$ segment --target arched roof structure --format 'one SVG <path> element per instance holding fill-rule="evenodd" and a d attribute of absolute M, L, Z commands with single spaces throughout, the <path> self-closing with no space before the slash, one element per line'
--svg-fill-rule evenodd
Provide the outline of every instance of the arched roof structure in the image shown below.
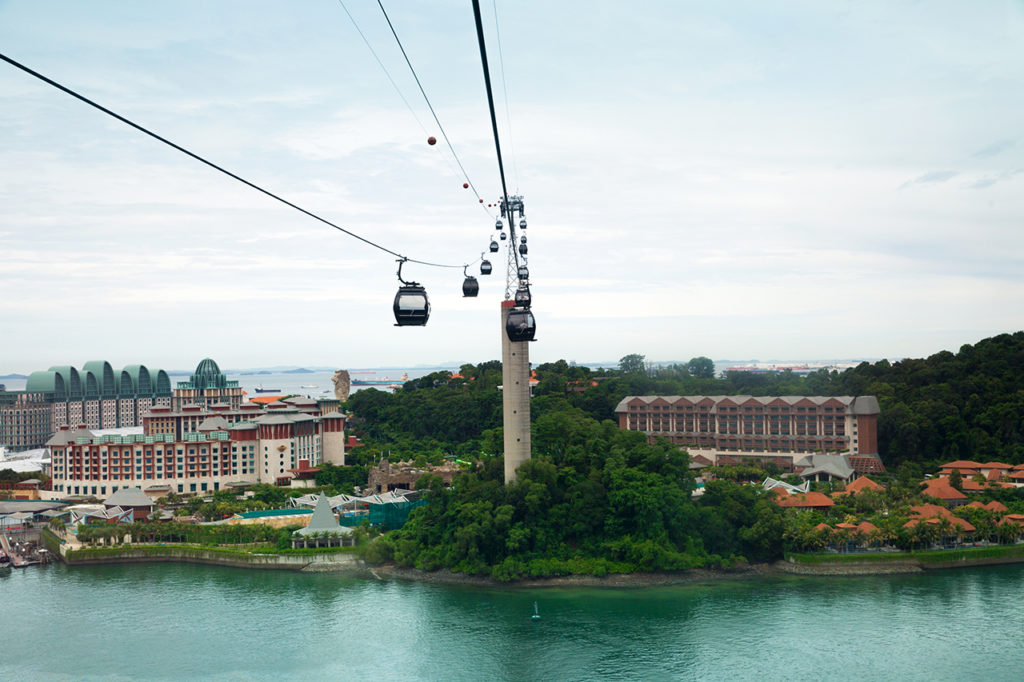
<path fill-rule="evenodd" d="M 54 394 L 57 398 L 62 400 L 67 398 L 67 391 L 65 383 L 62 376 L 56 372 L 47 370 L 49 371 L 37 371 L 30 374 L 26 382 L 26 392 L 31 393 L 47 393 Z"/>
<path fill-rule="evenodd" d="M 122 388 L 124 385 L 123 375 L 128 374 L 131 379 L 135 394 L 141 396 L 150 395 L 154 392 L 149 370 L 143 365 L 126 365 L 122 371 Z"/>
<path fill-rule="evenodd" d="M 91 361 L 86 363 L 83 367 L 83 372 L 90 372 L 95 375 L 99 390 L 100 397 L 107 398 L 112 398 L 118 393 L 118 387 L 112 367 L 108 361 Z"/>
<path fill-rule="evenodd" d="M 84 378 L 84 398 L 94 400 L 100 398 L 99 382 L 95 374 L 90 371 L 84 371 L 82 375 Z"/>
<path fill-rule="evenodd" d="M 63 378 L 67 393 L 68 399 L 80 399 L 83 395 L 83 388 L 80 374 L 77 369 L 71 366 L 51 366 L 48 371 L 52 371 L 58 373 Z"/>
<path fill-rule="evenodd" d="M 160 369 L 155 372 L 154 392 L 156 396 L 171 396 L 172 394 L 171 382 L 168 373 L 164 370 Z"/>

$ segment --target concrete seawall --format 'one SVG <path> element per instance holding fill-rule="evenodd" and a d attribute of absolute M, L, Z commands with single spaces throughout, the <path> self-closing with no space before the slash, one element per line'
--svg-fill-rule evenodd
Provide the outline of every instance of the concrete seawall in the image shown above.
<path fill-rule="evenodd" d="M 780 572 L 796 575 L 817 576 L 859 576 L 919 573 L 924 570 L 921 564 L 915 558 L 895 561 L 877 562 L 845 562 L 806 564 L 784 561 L 780 560 L 773 565 Z"/>
<path fill-rule="evenodd" d="M 64 562 L 73 566 L 164 562 L 193 563 L 255 569 L 304 571 L 309 572 L 333 572 L 370 573 L 358 556 L 347 553 L 336 553 L 313 555 L 245 554 L 221 552 L 199 548 L 146 546 L 137 548 L 129 547 L 101 550 L 102 554 L 95 556 L 82 556 L 74 551 L 60 557 Z M 90 550 L 81 550 L 84 554 Z"/>

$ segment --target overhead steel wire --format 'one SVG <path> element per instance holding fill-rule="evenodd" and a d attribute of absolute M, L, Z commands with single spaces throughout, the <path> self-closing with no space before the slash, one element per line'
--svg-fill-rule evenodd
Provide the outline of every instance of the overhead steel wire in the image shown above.
<path fill-rule="evenodd" d="M 508 131 L 509 146 L 517 194 L 519 191 L 519 175 L 511 121 L 508 91 L 504 66 L 502 44 L 500 32 L 500 23 L 498 19 L 496 0 L 492 0 L 494 13 L 496 37 L 497 41 L 500 68 L 504 97 L 506 120 Z"/>
<path fill-rule="evenodd" d="M 353 16 L 349 11 L 343 0 L 337 0 L 341 6 L 368 49 L 384 73 L 398 95 L 412 115 L 424 134 L 429 136 L 429 132 L 408 100 L 386 66 Z M 452 164 L 450 160 L 446 158 L 449 169 L 455 175 L 462 174 L 468 186 L 473 186 L 460 163 L 458 171 Z M 477 194 L 478 203 L 483 204 L 482 198 Z M 492 215 L 486 208 L 482 206 L 485 212 Z M 457 163 L 458 158 L 452 153 Z M 477 193 L 474 186 L 474 193 Z"/>
<path fill-rule="evenodd" d="M 479 0 L 473 0 L 474 14 L 487 97 L 498 164 L 504 202 L 505 206 L 509 206 L 509 200 L 500 144 L 499 133 L 497 123 L 491 82 L 486 51 Z M 512 220 L 509 220 L 509 230 L 514 243 L 515 227 Z"/>
<path fill-rule="evenodd" d="M 381 0 L 376 0 L 387 23 L 423 97 L 452 155 L 459 167 L 466 181 L 481 204 L 484 204 L 483 200 L 465 169 L 454 148 L 428 96 L 394 27 Z"/>
<path fill-rule="evenodd" d="M 384 72 L 396 92 L 408 109 L 425 135 L 430 135 L 424 124 L 420 120 L 416 112 L 402 92 L 385 65 L 352 15 L 347 8 L 343 0 L 337 0 L 341 6 L 358 33 L 378 64 Z"/>
<path fill-rule="evenodd" d="M 410 258 L 345 228 L 302 207 L 228 170 L 109 109 L 81 94 L 61 84 L 5 55 L 0 52 L 0 59 L 50 85 L 139 131 L 253 189 L 345 234 L 379 250 L 409 262 L 427 266 L 445 268 L 463 268 L 465 264 L 445 264 Z"/>

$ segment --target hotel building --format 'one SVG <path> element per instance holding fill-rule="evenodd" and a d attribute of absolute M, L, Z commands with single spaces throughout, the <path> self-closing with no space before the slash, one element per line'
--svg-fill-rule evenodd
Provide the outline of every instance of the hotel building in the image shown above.
<path fill-rule="evenodd" d="M 81 371 L 71 366 L 54 366 L 44 371 L 35 371 L 28 377 L 24 391 L 0 391 L 0 443 L 8 446 L 11 452 L 43 447 L 51 436 L 63 425 L 86 424 L 89 428 L 104 429 L 136 426 L 142 424 L 142 418 L 153 406 L 171 406 L 172 394 L 170 379 L 164 370 L 151 370 L 144 365 L 130 365 L 115 371 L 107 361 L 93 361 L 85 364 Z"/>
<path fill-rule="evenodd" d="M 83 425 L 74 428 L 63 425 L 49 441 L 52 464 L 52 494 L 59 498 L 76 495 L 105 497 L 123 487 L 140 487 L 151 496 L 169 492 L 202 493 L 253 483 L 288 484 L 295 473 L 326 463 L 345 465 L 344 416 L 336 411 L 322 414 L 318 402 L 300 397 L 271 404 L 265 408 L 252 403 L 234 409 L 222 403 L 209 408 L 189 404 L 177 411 L 168 406 L 156 406 L 144 418 L 144 434 L 96 436 Z"/>
<path fill-rule="evenodd" d="M 793 463 L 811 453 L 843 454 L 856 471 L 876 471 L 882 466 L 877 451 L 877 422 L 879 407 L 875 396 L 798 396 L 760 397 L 740 396 L 627 396 L 615 408 L 621 430 L 643 431 L 652 442 L 659 438 L 667 438 L 688 450 L 692 457 L 700 456 L 712 464 L 731 463 L 748 459 L 774 463 L 785 471 L 793 471 Z"/>
<path fill-rule="evenodd" d="M 106 361 L 88 361 L 81 370 L 68 366 L 54 366 L 45 371 L 34 372 L 28 377 L 24 391 L 7 391 L 0 387 L 0 443 L 15 451 L 44 447 L 47 441 L 61 426 L 85 424 L 88 429 L 108 429 L 139 426 L 152 407 L 170 407 L 179 410 L 190 404 L 205 407 L 224 405 L 237 410 L 243 402 L 244 392 L 237 381 L 228 381 L 212 358 L 206 358 L 199 363 L 194 374 L 172 390 L 168 373 L 161 369 L 150 369 L 143 365 L 130 365 L 116 370 Z"/>

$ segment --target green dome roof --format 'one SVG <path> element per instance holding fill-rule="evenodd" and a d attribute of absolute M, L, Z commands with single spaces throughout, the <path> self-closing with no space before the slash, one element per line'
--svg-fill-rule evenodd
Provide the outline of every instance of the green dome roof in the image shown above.
<path fill-rule="evenodd" d="M 218 387 L 222 387 L 226 385 L 226 378 L 222 373 L 217 364 L 212 358 L 205 358 L 199 364 L 190 380 L 196 388 Z"/>
<path fill-rule="evenodd" d="M 202 376 L 212 378 L 219 376 L 221 372 L 216 362 L 210 358 L 205 358 L 200 362 L 195 371 L 195 376 L 198 377 Z"/>

